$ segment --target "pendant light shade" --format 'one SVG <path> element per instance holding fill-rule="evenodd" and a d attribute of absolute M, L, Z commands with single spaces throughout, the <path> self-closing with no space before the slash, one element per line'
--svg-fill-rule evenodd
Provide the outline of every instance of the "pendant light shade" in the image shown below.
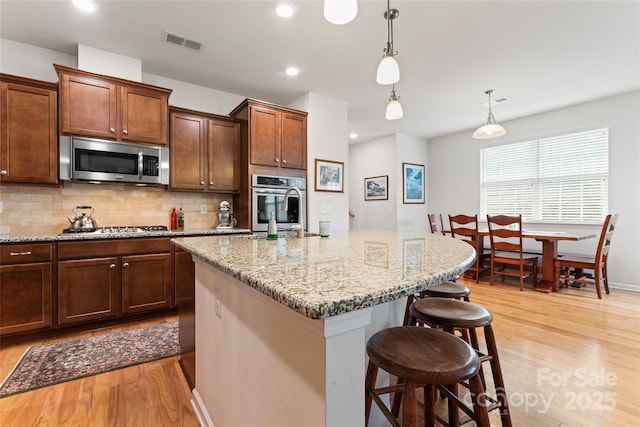
<path fill-rule="evenodd" d="M 399 81 L 400 77 L 400 73 L 399 66 L 396 60 L 394 55 L 385 55 L 378 66 L 376 78 L 377 83 L 385 85 L 393 84 Z"/>
<path fill-rule="evenodd" d="M 486 124 L 480 127 L 474 132 L 472 137 L 475 139 L 489 139 L 499 137 L 505 135 L 506 131 L 503 126 L 497 123 L 491 109 L 491 94 L 494 90 L 488 90 L 484 92 L 487 94 L 489 99 L 488 104 L 489 112 Z"/>
<path fill-rule="evenodd" d="M 399 119 L 403 117 L 403 110 L 401 105 L 399 101 L 400 97 L 397 97 L 395 91 L 395 87 L 393 87 L 386 110 L 385 116 L 387 120 L 394 120 Z"/>
<path fill-rule="evenodd" d="M 397 83 L 400 78 L 400 73 L 398 64 L 395 57 L 398 52 L 394 50 L 393 41 L 393 22 L 399 15 L 399 11 L 396 9 L 390 9 L 390 0 L 387 0 L 387 11 L 385 11 L 384 16 L 387 22 L 387 30 L 388 38 L 383 57 L 378 67 L 376 77 L 376 82 L 380 84 L 387 85 Z"/>
<path fill-rule="evenodd" d="M 357 0 L 324 0 L 324 16 L 331 24 L 342 25 L 351 22 L 356 16 L 358 11 Z"/>

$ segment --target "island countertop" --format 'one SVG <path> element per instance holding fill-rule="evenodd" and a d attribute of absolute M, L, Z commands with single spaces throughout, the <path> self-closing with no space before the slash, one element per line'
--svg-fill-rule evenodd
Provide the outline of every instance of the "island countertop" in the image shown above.
<path fill-rule="evenodd" d="M 321 319 L 399 299 L 459 276 L 473 263 L 475 257 L 474 248 L 462 241 L 441 235 L 408 233 L 380 230 L 358 230 L 349 232 L 333 232 L 329 238 L 314 236 L 302 238 L 284 237 L 269 241 L 262 235 L 174 238 L 171 242 L 191 253 L 197 259 L 218 269 L 309 318 Z"/>

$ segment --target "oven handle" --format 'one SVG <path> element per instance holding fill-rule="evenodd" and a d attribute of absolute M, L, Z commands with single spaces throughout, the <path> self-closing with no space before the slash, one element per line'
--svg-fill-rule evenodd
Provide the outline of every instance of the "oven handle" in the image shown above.
<path fill-rule="evenodd" d="M 261 194 L 265 194 L 284 195 L 285 194 L 287 190 L 285 189 L 262 188 L 259 188 L 253 187 L 253 192 L 256 193 Z M 303 196 L 305 195 L 305 191 L 300 191 Z M 297 197 L 297 195 L 293 193 L 292 197 Z"/>

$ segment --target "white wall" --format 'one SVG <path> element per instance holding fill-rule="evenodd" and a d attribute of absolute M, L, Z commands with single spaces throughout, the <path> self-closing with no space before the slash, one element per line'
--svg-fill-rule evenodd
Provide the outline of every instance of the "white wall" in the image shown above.
<path fill-rule="evenodd" d="M 352 144 L 349 148 L 349 162 L 351 166 L 349 170 L 350 184 L 349 205 L 355 216 L 351 222 L 351 227 L 355 229 L 384 229 L 395 230 L 397 225 L 397 200 L 398 194 L 397 187 L 398 177 L 401 180 L 396 159 L 396 135 L 389 135 L 382 138 L 363 143 Z M 383 176 L 388 175 L 388 200 L 380 200 L 364 201 L 364 178 Z"/>
<path fill-rule="evenodd" d="M 0 39 L 0 72 L 35 79 L 51 82 L 58 82 L 57 74 L 52 64 L 62 65 L 72 67 L 77 67 L 77 56 L 67 54 L 26 44 L 20 43 L 5 39 Z"/>
<path fill-rule="evenodd" d="M 426 220 L 426 204 L 403 204 L 403 162 L 417 164 L 427 165 L 428 146 L 424 139 L 402 134 L 394 134 L 367 142 L 352 144 L 349 150 L 351 168 L 349 172 L 350 180 L 350 206 L 355 215 L 351 222 L 351 227 L 355 229 L 387 229 L 425 233 L 429 231 L 428 224 Z M 388 200 L 364 200 L 364 178 L 388 175 Z"/>
<path fill-rule="evenodd" d="M 609 280 L 618 287 L 640 290 L 640 184 L 640 91 L 627 93 L 502 123 L 509 132 L 500 141 L 521 141 L 534 137 L 604 125 L 609 127 L 609 211 L 620 215 L 609 256 Z M 466 131 L 430 140 L 428 146 L 429 163 L 427 177 L 428 211 L 445 215 L 459 213 L 476 213 L 480 210 L 479 193 L 479 149 L 493 141 L 480 142 L 471 138 L 472 130 Z M 560 242 L 559 251 L 595 253 L 597 238 L 580 242 Z M 575 226 L 574 229 L 600 232 L 600 228 Z M 545 229 L 553 229 L 558 227 L 544 225 Z"/>
<path fill-rule="evenodd" d="M 308 225 L 307 230 L 311 232 L 318 232 L 318 221 L 323 220 L 329 220 L 331 231 L 349 230 L 349 180 L 347 171 L 350 167 L 348 151 L 347 106 L 345 102 L 314 93 L 308 93 L 287 105 L 292 108 L 308 112 L 307 131 L 308 136 L 307 157 L 307 171 Z M 329 160 L 344 163 L 343 174 L 343 186 L 344 192 L 315 192 L 315 159 Z"/>

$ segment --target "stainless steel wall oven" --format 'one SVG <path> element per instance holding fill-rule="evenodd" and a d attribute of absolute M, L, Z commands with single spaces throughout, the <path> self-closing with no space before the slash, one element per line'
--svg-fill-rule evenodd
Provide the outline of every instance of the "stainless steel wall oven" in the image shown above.
<path fill-rule="evenodd" d="M 252 177 L 252 231 L 266 232 L 271 212 L 275 212 L 275 216 L 278 230 L 289 230 L 295 224 L 297 224 L 301 215 L 306 228 L 306 179 L 302 178 L 298 178 L 264 175 L 254 174 Z M 297 188 L 300 192 L 302 197 L 298 198 L 296 193 L 291 193 L 289 201 L 287 212 L 281 210 L 286 191 L 292 187 Z"/>

